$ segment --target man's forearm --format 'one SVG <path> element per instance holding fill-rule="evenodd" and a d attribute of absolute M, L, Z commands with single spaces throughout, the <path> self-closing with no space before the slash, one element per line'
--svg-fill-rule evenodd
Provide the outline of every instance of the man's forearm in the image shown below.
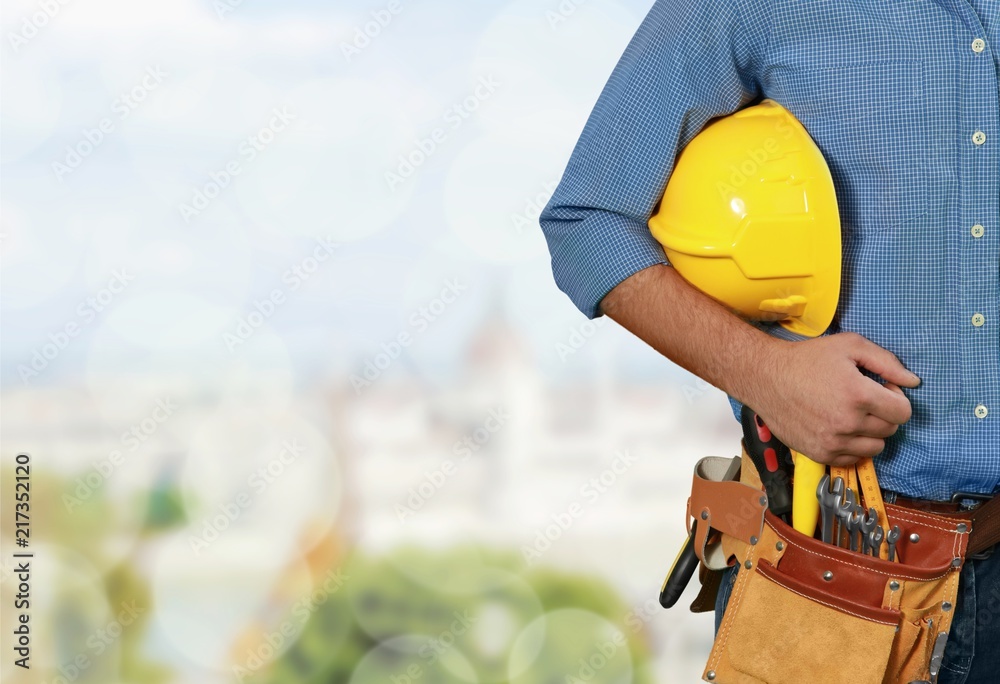
<path fill-rule="evenodd" d="M 671 266 L 657 265 L 638 272 L 621 283 L 605 296 L 601 304 L 602 311 L 669 359 L 739 400 L 753 405 L 757 378 L 775 363 L 773 351 L 777 345 L 786 343 L 771 337 L 743 320 L 716 301 L 691 286 Z"/>

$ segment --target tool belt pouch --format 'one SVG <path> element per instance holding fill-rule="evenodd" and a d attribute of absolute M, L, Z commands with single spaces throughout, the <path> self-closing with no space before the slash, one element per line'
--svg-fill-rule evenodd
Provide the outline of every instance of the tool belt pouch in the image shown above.
<path fill-rule="evenodd" d="M 765 494 L 750 459 L 743 453 L 741 482 L 713 482 L 705 477 L 705 465 L 699 462 L 687 511 L 697 522 L 696 552 L 702 560 L 711 534 L 709 527 L 722 533 L 722 548 L 729 564 L 739 566 L 729 602 L 703 675 L 704 680 L 721 684 L 784 684 L 817 683 L 888 684 L 933 681 L 931 661 L 935 656 L 935 675 L 951 625 L 968 538 L 969 521 L 885 504 L 889 524 L 902 528 L 896 563 L 865 555 L 803 535 L 767 510 Z"/>

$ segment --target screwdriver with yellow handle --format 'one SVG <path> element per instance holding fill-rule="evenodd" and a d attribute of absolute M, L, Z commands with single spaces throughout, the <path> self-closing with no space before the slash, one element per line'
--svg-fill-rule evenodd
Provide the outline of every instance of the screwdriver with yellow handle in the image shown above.
<path fill-rule="evenodd" d="M 826 472 L 826 466 L 812 460 L 793 449 L 791 451 L 794 464 L 792 525 L 794 529 L 810 537 L 814 536 L 819 519 L 819 503 L 816 497 L 816 492 L 820 481 Z"/>

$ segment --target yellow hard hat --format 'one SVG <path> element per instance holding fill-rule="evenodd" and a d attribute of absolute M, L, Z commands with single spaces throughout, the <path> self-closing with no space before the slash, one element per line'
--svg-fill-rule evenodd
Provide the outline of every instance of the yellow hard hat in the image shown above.
<path fill-rule="evenodd" d="M 711 123 L 681 151 L 657 212 L 651 218 L 648 225 L 673 266 L 689 283 L 752 320 L 778 320 L 788 330 L 810 337 L 821 335 L 831 323 L 838 302 L 841 277 L 841 239 L 839 213 L 831 174 L 818 147 L 795 117 L 777 102 L 768 100 Z"/>

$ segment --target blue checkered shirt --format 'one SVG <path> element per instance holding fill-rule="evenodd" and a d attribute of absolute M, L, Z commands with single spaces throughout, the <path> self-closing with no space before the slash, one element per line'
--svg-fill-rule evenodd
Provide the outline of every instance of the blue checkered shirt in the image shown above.
<path fill-rule="evenodd" d="M 709 121 L 769 97 L 781 103 L 803 123 L 826 157 L 836 186 L 842 221 L 844 282 L 838 312 L 828 333 L 855 331 L 892 352 L 923 380 L 919 388 L 905 391 L 913 406 L 913 418 L 892 437 L 876 462 L 883 487 L 911 496 L 944 500 L 957 491 L 988 493 L 1000 490 L 1000 101 L 1000 0 L 662 0 L 655 3 L 614 70 L 587 123 L 560 183 L 539 219 L 550 249 L 556 282 L 585 314 L 596 317 L 602 296 L 632 273 L 667 260 L 646 226 L 678 153 Z M 788 336 L 780 328 L 769 326 L 771 334 Z"/>

